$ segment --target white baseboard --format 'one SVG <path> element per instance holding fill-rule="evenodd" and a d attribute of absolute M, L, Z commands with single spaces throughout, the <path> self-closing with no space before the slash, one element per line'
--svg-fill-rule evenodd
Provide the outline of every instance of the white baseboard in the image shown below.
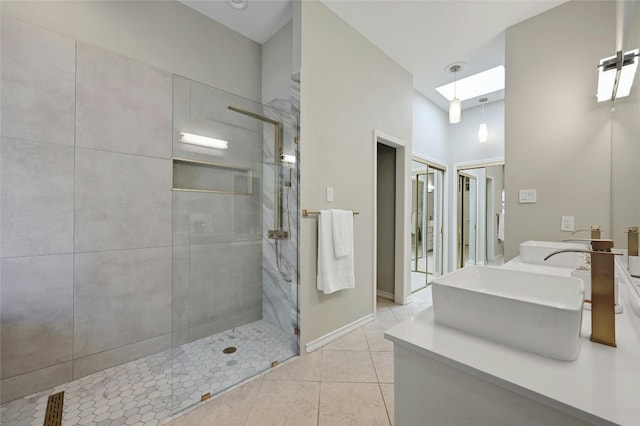
<path fill-rule="evenodd" d="M 395 300 L 394 295 L 391 293 L 379 290 L 377 290 L 377 296 L 393 301 Z"/>
<path fill-rule="evenodd" d="M 329 333 L 319 338 L 307 343 L 305 347 L 307 353 L 312 352 L 330 343 L 371 322 L 375 320 L 375 314 L 370 314 Z"/>

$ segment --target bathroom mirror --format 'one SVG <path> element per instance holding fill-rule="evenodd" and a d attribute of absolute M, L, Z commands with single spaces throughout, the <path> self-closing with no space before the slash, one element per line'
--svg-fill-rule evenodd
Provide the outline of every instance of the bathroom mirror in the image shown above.
<path fill-rule="evenodd" d="M 412 162 L 412 190 L 411 251 L 411 261 L 412 293 L 427 286 L 435 276 L 442 275 L 443 241 L 442 235 L 444 188 L 444 171 L 417 157 Z"/>
<path fill-rule="evenodd" d="M 640 76 L 636 74 L 630 96 L 616 100 L 612 114 L 611 142 L 612 146 L 612 204 L 611 208 L 612 220 L 612 235 L 615 247 L 626 249 L 628 244 L 626 232 L 629 226 L 640 226 L 640 192 L 638 188 L 640 181 L 640 120 Z M 625 50 L 640 48 L 640 7 L 636 6 L 630 27 Z"/>
<path fill-rule="evenodd" d="M 499 164 L 458 170 L 457 219 L 457 269 L 470 265 L 495 265 L 502 264 L 504 260 L 504 229 L 505 211 L 504 188 L 504 164 Z"/>

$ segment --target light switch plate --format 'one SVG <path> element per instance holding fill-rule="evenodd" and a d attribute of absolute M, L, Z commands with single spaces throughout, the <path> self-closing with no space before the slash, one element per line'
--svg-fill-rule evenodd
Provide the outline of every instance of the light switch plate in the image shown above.
<path fill-rule="evenodd" d="M 561 231 L 574 231 L 575 221 L 575 217 L 573 216 L 562 216 L 561 225 Z"/>
<path fill-rule="evenodd" d="M 536 189 L 522 189 L 524 190 L 519 190 L 519 203 L 536 203 L 537 196 Z"/>
<path fill-rule="evenodd" d="M 327 187 L 326 190 L 326 197 L 328 202 L 333 202 L 334 200 L 334 188 L 332 187 Z"/>

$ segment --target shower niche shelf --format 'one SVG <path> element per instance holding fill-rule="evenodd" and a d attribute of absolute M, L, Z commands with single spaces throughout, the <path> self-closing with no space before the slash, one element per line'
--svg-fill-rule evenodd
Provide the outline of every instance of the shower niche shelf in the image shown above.
<path fill-rule="evenodd" d="M 172 158 L 172 190 L 177 191 L 203 192 L 242 195 L 254 195 L 254 169 L 212 163 L 179 158 Z"/>

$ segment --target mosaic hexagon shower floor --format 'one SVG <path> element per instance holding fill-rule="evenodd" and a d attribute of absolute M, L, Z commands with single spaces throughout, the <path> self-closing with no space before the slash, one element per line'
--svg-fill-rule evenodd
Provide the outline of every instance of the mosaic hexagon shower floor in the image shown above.
<path fill-rule="evenodd" d="M 200 401 L 201 396 L 209 392 L 214 395 L 271 367 L 273 360 L 281 362 L 296 355 L 292 349 L 291 336 L 287 336 L 275 327 L 263 321 L 258 321 L 179 346 L 172 351 L 168 350 L 98 372 L 82 378 L 8 403 L 0 407 L 0 423 L 9 426 L 42 426 L 48 398 L 51 394 L 64 391 L 63 426 L 86 425 L 111 426 L 124 425 L 147 426 L 160 424 L 171 415 Z M 236 347 L 236 352 L 228 354 L 222 353 L 226 347 Z"/>

